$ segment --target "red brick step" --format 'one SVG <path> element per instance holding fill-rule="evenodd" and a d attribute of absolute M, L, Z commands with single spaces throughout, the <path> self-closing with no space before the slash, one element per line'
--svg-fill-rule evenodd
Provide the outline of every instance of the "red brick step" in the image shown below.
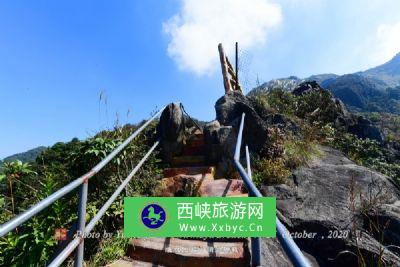
<path fill-rule="evenodd" d="M 181 174 L 189 175 L 202 174 L 214 174 L 215 168 L 211 166 L 202 166 L 198 167 L 189 167 L 171 168 L 167 168 L 163 170 L 164 177 L 168 177 L 175 176 Z"/>
<path fill-rule="evenodd" d="M 229 180 L 225 179 L 219 179 L 215 180 L 205 180 L 201 185 L 197 193 L 201 196 L 247 196 L 246 189 L 244 185 L 242 180 L 234 179 Z"/>
<path fill-rule="evenodd" d="M 106 267 L 163 267 L 165 266 L 155 264 L 151 262 L 146 262 L 133 260 L 128 258 L 129 259 L 121 259 L 114 262 L 110 264 L 106 265 Z"/>
<path fill-rule="evenodd" d="M 198 155 L 196 156 L 181 156 L 173 157 L 172 160 L 171 164 L 174 166 L 204 166 L 205 160 L 205 156 Z"/>
<path fill-rule="evenodd" d="M 249 254 L 246 242 L 219 242 L 195 240 L 188 240 L 176 238 L 150 238 L 146 239 L 131 239 L 127 254 L 131 259 L 147 262 L 151 262 L 155 264 L 160 264 L 167 267 L 183 266 L 198 267 L 235 267 L 248 266 L 249 260 Z"/>
<path fill-rule="evenodd" d="M 205 142 L 203 138 L 197 139 L 198 138 L 194 139 L 188 140 L 186 145 L 189 146 L 197 147 L 202 146 L 204 146 Z"/>
<path fill-rule="evenodd" d="M 204 145 L 200 146 L 196 146 L 186 145 L 183 149 L 182 155 L 188 156 L 204 154 L 205 150 L 205 146 Z"/>

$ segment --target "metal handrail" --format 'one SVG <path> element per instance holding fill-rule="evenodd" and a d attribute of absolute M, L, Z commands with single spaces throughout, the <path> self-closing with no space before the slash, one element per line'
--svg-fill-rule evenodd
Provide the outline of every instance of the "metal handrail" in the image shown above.
<path fill-rule="evenodd" d="M 139 134 L 157 117 L 158 117 L 165 108 L 164 106 L 153 116 L 132 134 L 120 145 L 87 173 L 76 179 L 20 214 L 4 224 L 0 225 L 0 237 L 2 237 L 34 216 L 59 199 L 78 187 L 81 186 L 79 194 L 78 215 L 78 234 L 58 255 L 49 266 L 59 266 L 78 246 L 74 266 L 82 266 L 83 262 L 84 242 L 84 238 L 94 227 L 112 203 L 126 186 L 135 174 L 158 145 L 160 141 L 156 141 L 154 144 L 127 177 L 121 184 L 98 212 L 86 226 L 85 222 L 88 185 L 88 180 L 96 174 L 120 152 Z"/>
<path fill-rule="evenodd" d="M 292 238 L 289 231 L 286 228 L 280 221 L 277 217 L 276 222 L 277 237 L 284 250 L 293 264 L 297 267 L 310 267 L 310 264 Z M 234 157 L 234 164 L 237 170 L 241 176 L 249 192 L 249 195 L 257 197 L 263 197 L 263 196 L 254 184 L 251 179 L 251 172 L 247 173 L 243 167 L 240 162 L 240 154 L 242 142 L 242 137 L 243 129 L 244 125 L 245 113 L 243 113 L 241 119 L 236 145 Z M 261 250 L 256 251 L 252 251 L 252 254 L 256 255 L 256 257 L 260 257 Z M 248 164 L 248 170 L 251 168 Z"/>
<path fill-rule="evenodd" d="M 158 145 L 160 141 L 156 141 L 146 154 L 131 172 L 125 179 L 112 195 L 106 202 L 98 212 L 86 226 L 84 230 L 83 235 L 78 236 L 50 263 L 47 267 L 55 267 L 61 265 L 63 261 L 67 258 L 80 243 L 84 241 L 84 236 L 87 236 L 91 231 L 104 214 L 121 192 L 127 185 L 133 177 L 134 175 L 139 169 L 143 164 Z"/>

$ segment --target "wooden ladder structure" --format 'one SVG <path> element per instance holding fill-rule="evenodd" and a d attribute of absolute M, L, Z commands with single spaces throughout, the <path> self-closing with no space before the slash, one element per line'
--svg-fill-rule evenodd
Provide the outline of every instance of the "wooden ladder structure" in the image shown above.
<path fill-rule="evenodd" d="M 237 51 L 237 42 L 236 45 L 236 71 L 233 67 L 225 53 L 222 45 L 221 42 L 218 46 L 219 53 L 222 72 L 224 86 L 225 90 L 225 94 L 235 91 L 243 92 L 238 80 L 237 69 L 238 60 Z"/>

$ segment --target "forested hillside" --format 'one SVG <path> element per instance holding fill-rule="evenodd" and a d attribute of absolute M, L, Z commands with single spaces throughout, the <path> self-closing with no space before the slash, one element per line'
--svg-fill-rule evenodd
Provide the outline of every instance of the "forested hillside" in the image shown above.
<path fill-rule="evenodd" d="M 40 146 L 33 149 L 31 149 L 25 152 L 19 153 L 6 157 L 2 160 L 0 162 L 0 166 L 2 166 L 5 162 L 9 162 L 17 160 L 19 160 L 24 163 L 32 161 L 35 161 L 37 157 L 40 153 L 46 149 L 46 147 L 42 146 Z"/>
<path fill-rule="evenodd" d="M 35 161 L 27 163 L 19 161 L 5 162 L 0 177 L 1 204 L 0 223 L 4 223 L 86 172 L 113 150 L 135 130 L 137 126 L 128 125 L 108 131 L 103 131 L 90 138 L 81 141 L 76 138 L 66 143 L 60 142 L 42 151 Z M 22 225 L 15 231 L 0 239 L 0 266 L 44 266 L 51 259 L 53 254 L 61 245 L 54 239 L 55 229 L 64 228 L 72 230 L 76 227 L 78 192 L 74 191 Z M 87 213 L 87 221 L 92 218 L 126 176 L 142 157 L 153 142 L 155 137 L 155 123 L 135 140 L 114 160 L 106 166 L 103 170 L 90 180 Z M 153 153 L 128 186 L 109 209 L 106 215 L 96 227 L 95 231 L 101 232 L 105 231 L 115 233 L 122 228 L 123 220 L 123 197 L 129 195 L 151 195 L 160 173 L 160 168 L 157 153 Z M 95 266 L 105 264 L 108 257 L 119 257 L 123 252 L 123 239 L 116 238 L 111 240 L 88 239 L 85 243 L 85 253 Z M 113 247 L 112 251 L 108 252 L 109 246 Z"/>

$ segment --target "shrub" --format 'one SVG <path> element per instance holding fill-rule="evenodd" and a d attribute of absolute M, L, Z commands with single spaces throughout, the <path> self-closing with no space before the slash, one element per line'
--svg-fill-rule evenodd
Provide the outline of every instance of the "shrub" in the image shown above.
<path fill-rule="evenodd" d="M 284 145 L 283 147 L 284 139 L 284 135 L 282 131 L 279 128 L 275 127 L 268 127 L 267 132 L 267 140 L 260 152 L 259 154 L 264 157 L 267 158 L 274 158 L 281 157 L 284 152 Z"/>
<path fill-rule="evenodd" d="M 371 112 L 368 117 L 372 122 L 379 122 L 381 119 L 381 117 L 379 113 L 377 112 Z"/>
<path fill-rule="evenodd" d="M 393 178 L 396 183 L 400 186 L 400 161 L 393 161 L 387 150 L 379 145 L 379 143 L 374 140 L 357 138 L 355 135 L 346 133 L 338 133 L 335 138 L 331 140 L 327 140 L 326 144 L 331 146 L 344 152 L 347 156 L 358 164 L 371 168 Z"/>
<path fill-rule="evenodd" d="M 259 154 L 263 159 L 258 160 L 254 171 L 257 182 L 273 183 L 284 182 L 284 171 L 278 170 L 290 170 L 307 163 L 313 155 L 319 155 L 317 144 L 325 144 L 340 150 L 357 163 L 381 172 L 391 177 L 400 185 L 400 161 L 392 152 L 381 146 L 375 141 L 367 139 L 360 139 L 351 134 L 343 132 L 345 129 L 334 128 L 333 125 L 337 117 L 343 113 L 341 106 L 332 99 L 332 95 L 328 91 L 322 90 L 307 93 L 299 96 L 295 96 L 289 92 L 282 89 L 272 89 L 265 93 L 250 97 L 250 101 L 258 114 L 266 120 L 271 113 L 280 113 L 285 115 L 300 126 L 301 131 L 285 136 L 275 127 L 269 127 L 268 132 L 268 138 L 266 144 Z M 393 150 L 398 150 L 400 141 L 400 116 L 387 113 L 374 113 L 364 114 L 383 130 L 387 137 L 386 145 Z M 281 167 L 284 161 L 285 168 Z"/>
<path fill-rule="evenodd" d="M 295 111 L 295 115 L 300 118 L 305 119 L 309 121 L 317 121 L 325 124 L 331 122 L 333 122 L 338 115 L 340 111 L 340 109 L 332 99 L 331 95 L 328 91 L 325 90 L 321 91 L 317 91 L 305 94 L 295 97 L 296 106 Z"/>
<path fill-rule="evenodd" d="M 290 117 L 294 115 L 296 109 L 296 105 L 295 96 L 288 92 L 282 89 L 273 89 L 269 91 L 268 92 L 268 93 L 263 96 L 260 97 L 265 99 L 263 100 L 259 100 L 259 102 L 264 103 L 264 106 L 266 106 L 278 113 L 284 114 Z"/>
<path fill-rule="evenodd" d="M 261 158 L 263 159 L 256 160 L 254 166 L 255 166 L 254 171 L 253 180 L 257 186 L 264 184 L 270 185 L 279 184 L 285 183 L 287 178 L 291 173 L 289 169 L 285 165 L 285 161 L 281 158 L 275 159 L 271 159 Z"/>
<path fill-rule="evenodd" d="M 313 155 L 318 155 L 318 150 L 315 142 L 310 142 L 306 140 L 292 138 L 294 139 L 287 140 L 284 145 L 285 147 L 285 152 L 284 157 L 287 168 L 293 169 L 300 166 L 307 164 Z"/>
<path fill-rule="evenodd" d="M 263 95 L 252 96 L 248 97 L 249 101 L 250 101 L 252 106 L 260 117 L 264 119 L 265 119 L 271 114 L 276 112 L 276 110 L 271 107 L 268 101 L 268 97 L 267 94 L 261 94 Z"/>
<path fill-rule="evenodd" d="M 104 266 L 113 261 L 117 259 L 121 258 L 125 255 L 128 243 L 129 243 L 129 239 L 121 237 L 115 237 L 107 239 L 100 241 L 100 247 L 98 253 L 94 254 L 90 260 L 87 266 L 90 267 Z"/>
<path fill-rule="evenodd" d="M 335 139 L 326 143 L 331 146 L 340 150 L 349 156 L 353 160 L 359 164 L 364 165 L 368 165 L 373 158 L 380 161 L 384 161 L 384 155 L 382 150 L 377 142 L 378 141 L 367 139 L 361 139 L 356 137 L 355 135 L 346 133 L 337 135 Z"/>
<path fill-rule="evenodd" d="M 29 171 L 13 171 L 13 196 L 18 205 L 15 205 L 15 214 L 18 214 L 88 171 L 123 141 L 135 130 L 137 126 L 118 127 L 111 131 L 103 131 L 93 137 L 83 141 L 75 139 L 67 143 L 58 143 L 41 153 L 31 167 Z M 77 191 L 62 198 L 36 216 L 25 223 L 15 231 L 0 239 L 0 266 L 39 266 L 46 265 L 57 247 L 57 242 L 53 237 L 55 228 L 62 228 L 71 229 L 77 218 Z M 89 181 L 89 190 L 87 208 L 87 221 L 91 219 L 126 177 L 154 142 L 155 122 L 136 139 L 129 144 L 126 149 L 122 152 Z M 161 172 L 156 150 L 140 169 L 127 187 L 107 211 L 94 230 L 100 232 L 114 232 L 122 227 L 123 219 L 123 197 L 129 195 L 151 195 Z M 9 212 L 5 214 L 2 212 L 0 218 L 3 222 L 10 219 L 13 214 L 10 203 L 10 191 L 7 183 L 10 172 L 5 168 L 4 174 L 0 176 L 0 191 L 6 198 L 0 200 L 0 204 L 6 205 Z M 88 239 L 85 243 L 85 255 L 86 259 L 99 252 L 98 239 Z"/>

